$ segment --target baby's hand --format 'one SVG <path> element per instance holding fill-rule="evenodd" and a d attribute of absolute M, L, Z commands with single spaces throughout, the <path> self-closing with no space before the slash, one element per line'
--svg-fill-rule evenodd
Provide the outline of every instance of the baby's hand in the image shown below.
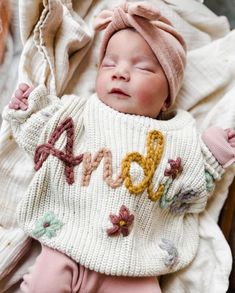
<path fill-rule="evenodd" d="M 11 99 L 10 103 L 8 105 L 9 108 L 12 109 L 19 110 L 19 109 L 24 111 L 27 110 L 28 106 L 28 99 L 29 95 L 35 87 L 30 87 L 30 86 L 24 83 L 20 83 L 22 84 L 19 84 L 18 88 L 15 92 Z"/>
<path fill-rule="evenodd" d="M 231 128 L 225 130 L 221 128 L 216 126 L 212 126 L 203 132 L 202 137 L 202 138 L 204 142 L 213 154 L 219 163 L 225 168 L 229 166 L 233 163 L 235 162 L 235 130 Z"/>
<path fill-rule="evenodd" d="M 235 148 L 235 130 L 230 128 L 229 129 L 225 129 L 226 135 L 227 133 L 227 138 L 230 145 L 234 148 Z"/>

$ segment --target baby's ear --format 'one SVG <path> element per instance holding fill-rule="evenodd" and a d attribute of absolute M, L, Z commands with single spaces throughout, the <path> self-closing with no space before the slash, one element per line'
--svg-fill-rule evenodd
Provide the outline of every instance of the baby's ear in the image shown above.
<path fill-rule="evenodd" d="M 167 97 L 167 98 L 164 103 L 161 110 L 163 112 L 167 110 L 170 106 L 170 97 Z"/>

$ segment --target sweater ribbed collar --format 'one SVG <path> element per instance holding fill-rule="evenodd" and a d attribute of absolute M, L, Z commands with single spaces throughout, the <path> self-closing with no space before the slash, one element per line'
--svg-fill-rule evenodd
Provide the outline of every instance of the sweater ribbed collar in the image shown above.
<path fill-rule="evenodd" d="M 181 130 L 186 127 L 193 122 L 192 116 L 187 112 L 183 110 L 178 109 L 168 113 L 164 115 L 164 119 L 160 120 L 138 115 L 122 113 L 115 110 L 110 107 L 102 102 L 97 96 L 97 94 L 93 94 L 87 103 L 87 107 L 89 114 L 90 118 L 94 119 L 96 121 L 95 117 L 98 117 L 99 123 L 103 124 L 105 128 L 109 123 L 110 125 L 110 121 L 115 121 L 117 123 L 124 124 L 129 128 L 140 128 L 143 130 L 144 127 L 147 131 L 150 129 L 156 129 L 160 131 L 173 131 L 181 129 Z"/>

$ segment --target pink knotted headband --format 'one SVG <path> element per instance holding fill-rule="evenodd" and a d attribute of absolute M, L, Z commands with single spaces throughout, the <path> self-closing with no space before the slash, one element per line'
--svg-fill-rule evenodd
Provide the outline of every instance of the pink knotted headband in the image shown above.
<path fill-rule="evenodd" d="M 100 49 L 99 63 L 103 60 L 109 40 L 114 33 L 120 30 L 130 27 L 135 29 L 145 40 L 150 46 L 162 67 L 169 84 L 170 94 L 170 106 L 174 103 L 177 94 L 182 83 L 186 60 L 186 46 L 183 37 L 178 33 L 169 20 L 162 16 L 160 11 L 150 3 L 146 2 L 133 2 L 127 3 L 128 2 L 116 7 L 112 10 L 103 10 L 97 17 L 94 23 L 94 27 L 96 31 L 105 29 L 103 38 Z"/>

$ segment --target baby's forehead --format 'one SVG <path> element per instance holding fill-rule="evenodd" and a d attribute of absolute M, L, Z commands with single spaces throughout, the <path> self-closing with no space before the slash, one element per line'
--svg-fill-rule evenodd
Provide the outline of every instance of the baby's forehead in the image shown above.
<path fill-rule="evenodd" d="M 118 50 L 114 49 L 114 50 L 111 49 L 106 51 L 104 56 L 103 60 L 117 62 L 123 60 L 129 61 L 132 63 L 148 63 L 155 64 L 159 66 L 160 66 L 159 60 L 157 59 L 156 55 L 152 54 L 148 54 L 145 52 L 144 52 L 141 50 L 136 51 L 131 54 L 124 53 Z"/>
<path fill-rule="evenodd" d="M 146 41 L 136 30 L 127 28 L 119 31 L 113 34 L 108 43 L 105 52 L 104 57 L 110 59 L 117 59 L 123 57 L 130 59 L 134 61 L 145 61 L 158 62 L 156 55 L 152 49 Z"/>
<path fill-rule="evenodd" d="M 125 55 L 125 58 L 134 62 L 157 62 L 159 63 L 157 58 L 155 55 L 151 56 L 151 55 L 144 54 L 143 55 L 141 51 L 139 51 L 134 54 L 130 55 Z M 104 58 L 110 60 L 114 60 L 114 61 L 118 60 L 123 57 L 119 52 L 115 52 L 111 50 L 106 52 Z"/>

